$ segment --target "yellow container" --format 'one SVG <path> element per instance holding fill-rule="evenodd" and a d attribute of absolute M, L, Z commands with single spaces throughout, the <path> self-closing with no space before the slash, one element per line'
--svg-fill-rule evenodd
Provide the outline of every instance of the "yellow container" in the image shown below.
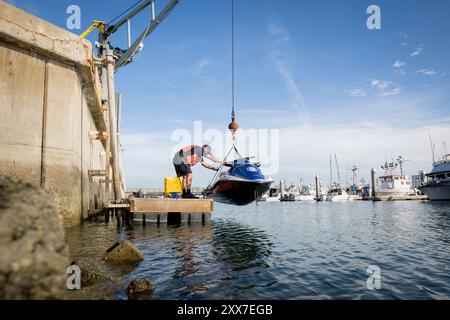
<path fill-rule="evenodd" d="M 182 193 L 182 183 L 180 178 L 176 177 L 177 178 L 165 178 L 164 186 L 164 190 L 165 196 L 169 196 L 174 193 Z"/>

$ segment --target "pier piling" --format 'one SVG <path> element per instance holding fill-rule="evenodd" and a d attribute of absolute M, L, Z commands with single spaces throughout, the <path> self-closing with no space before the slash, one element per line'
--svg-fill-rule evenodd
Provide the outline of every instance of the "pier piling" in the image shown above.
<path fill-rule="evenodd" d="M 371 196 L 374 197 L 376 197 L 377 193 L 377 186 L 376 175 L 376 171 L 373 167 L 371 170 L 371 178 L 372 194 Z"/>
<path fill-rule="evenodd" d="M 316 197 L 316 201 L 321 201 L 319 191 L 320 182 L 320 178 L 319 175 L 316 175 L 315 180 Z"/>

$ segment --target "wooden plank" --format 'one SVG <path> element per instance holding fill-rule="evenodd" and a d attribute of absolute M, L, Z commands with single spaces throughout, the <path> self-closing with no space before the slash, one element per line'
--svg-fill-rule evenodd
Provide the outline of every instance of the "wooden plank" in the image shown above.
<path fill-rule="evenodd" d="M 108 139 L 109 134 L 105 131 L 90 131 L 89 134 L 90 140 L 101 140 L 106 141 L 106 139 Z"/>
<path fill-rule="evenodd" d="M 128 204 L 109 204 L 108 203 L 107 208 L 128 208 L 131 206 Z"/>
<path fill-rule="evenodd" d="M 89 177 L 100 176 L 104 176 L 106 175 L 106 171 L 104 170 L 88 170 L 88 173 Z"/>
<path fill-rule="evenodd" d="M 164 199 L 142 198 L 132 198 L 131 201 L 131 212 L 146 212 L 150 213 L 169 212 L 192 213 L 211 213 L 213 210 L 213 200 L 207 199 Z"/>

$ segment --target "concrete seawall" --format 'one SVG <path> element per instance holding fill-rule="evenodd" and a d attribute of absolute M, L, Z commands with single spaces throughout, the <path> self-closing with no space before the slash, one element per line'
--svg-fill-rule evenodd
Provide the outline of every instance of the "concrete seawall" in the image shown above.
<path fill-rule="evenodd" d="M 92 131 L 106 131 L 105 114 L 102 106 L 100 84 L 94 68 L 94 58 L 91 43 L 67 31 L 0 1 L 0 175 L 17 176 L 30 183 L 43 187 L 53 195 L 66 226 L 75 225 L 102 208 L 102 204 L 108 200 L 110 193 L 105 191 L 104 177 L 90 176 L 89 170 L 105 170 L 106 157 L 104 143 L 100 140 L 94 140 L 89 136 Z"/>

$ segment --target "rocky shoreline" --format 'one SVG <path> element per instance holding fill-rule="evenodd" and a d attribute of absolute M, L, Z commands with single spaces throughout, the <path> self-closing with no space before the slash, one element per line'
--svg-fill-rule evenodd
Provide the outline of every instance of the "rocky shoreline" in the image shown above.
<path fill-rule="evenodd" d="M 97 300 L 112 300 L 117 298 L 114 288 L 122 287 L 120 280 L 114 277 L 101 267 L 101 263 L 112 264 L 126 264 L 133 265 L 143 260 L 144 256 L 135 245 L 127 240 L 115 243 L 101 256 L 96 259 L 79 259 L 70 263 L 70 253 L 66 243 L 65 232 L 62 219 L 51 195 L 43 189 L 11 177 L 0 176 L 0 300 L 40 300 L 44 299 Z M 153 283 L 147 279 L 133 279 L 125 291 L 130 299 L 150 299 L 154 289 Z M 73 290 L 67 290 L 71 285 Z"/>

